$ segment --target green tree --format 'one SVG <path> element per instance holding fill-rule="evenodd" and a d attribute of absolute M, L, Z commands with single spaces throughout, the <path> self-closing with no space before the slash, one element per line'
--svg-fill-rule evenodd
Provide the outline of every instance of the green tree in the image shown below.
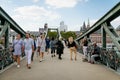
<path fill-rule="evenodd" d="M 67 31 L 69 32 L 61 32 L 61 36 L 65 39 L 67 39 L 71 36 L 75 39 L 77 37 L 75 32 L 71 31 Z"/>
<path fill-rule="evenodd" d="M 48 35 L 46 35 L 50 38 L 55 37 L 56 39 L 57 35 L 57 32 L 53 31 L 48 31 Z"/>

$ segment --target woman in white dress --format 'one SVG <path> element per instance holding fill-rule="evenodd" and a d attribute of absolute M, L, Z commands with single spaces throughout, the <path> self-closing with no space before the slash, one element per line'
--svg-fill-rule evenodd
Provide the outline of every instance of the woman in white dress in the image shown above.
<path fill-rule="evenodd" d="M 40 45 L 40 61 L 41 63 L 44 59 L 44 55 L 46 46 L 45 36 L 43 35 L 41 36 Z"/>

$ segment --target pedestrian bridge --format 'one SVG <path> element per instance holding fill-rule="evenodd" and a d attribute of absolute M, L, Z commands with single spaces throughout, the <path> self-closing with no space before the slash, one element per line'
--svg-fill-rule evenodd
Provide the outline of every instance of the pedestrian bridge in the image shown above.
<path fill-rule="evenodd" d="M 26 65 L 26 61 L 24 58 L 21 62 L 21 67 L 19 68 L 17 68 L 15 64 L 10 68 L 4 72 L 5 73 L 0 74 L 0 80 L 120 80 L 120 75 L 118 74 L 114 71 L 110 69 L 109 70 L 106 66 L 99 64 L 91 64 L 86 62 L 82 62 L 82 56 L 79 52 L 77 56 L 77 61 L 71 61 L 70 58 L 70 54 L 68 49 L 66 48 L 63 55 L 62 54 L 63 59 L 61 60 L 58 59 L 57 56 L 53 58 L 52 58 L 50 54 L 46 54 L 45 52 L 45 60 L 43 62 L 39 62 L 39 56 L 38 58 L 35 54 L 34 59 L 34 61 L 32 63 L 32 67 L 31 69 L 27 69 Z"/>
<path fill-rule="evenodd" d="M 13 64 L 11 64 L 15 62 L 14 61 L 12 57 L 12 53 L 9 51 L 10 45 L 9 38 L 11 33 L 10 32 L 11 29 L 20 34 L 24 37 L 26 32 L 3 10 L 0 6 L 0 39 L 3 39 L 4 50 L 3 48 L 2 50 L 0 45 L 0 80 L 62 80 L 60 79 L 65 80 L 120 80 L 120 77 L 118 73 L 117 75 L 117 72 L 120 73 L 119 71 L 120 65 L 120 37 L 116 32 L 114 28 L 111 24 L 111 20 L 112 21 L 118 17 L 120 16 L 120 2 L 117 4 L 108 12 L 93 25 L 93 26 L 83 33 L 76 39 L 75 40 L 79 47 L 77 48 L 80 48 L 82 39 L 85 37 L 89 38 L 92 33 L 100 29 L 101 29 L 102 41 L 102 47 L 105 49 L 101 49 L 101 53 L 102 63 L 108 66 L 108 67 L 105 66 L 101 64 L 91 64 L 86 62 L 82 62 L 82 56 L 83 56 L 80 51 L 83 49 L 79 49 L 77 60 L 78 61 L 70 61 L 70 56 L 69 51 L 66 47 L 64 54 L 63 55 L 63 60 L 58 60 L 57 57 L 53 58 L 52 59 L 50 54 L 46 55 L 48 54 L 45 55 L 45 59 L 44 61 L 40 63 L 38 57 L 34 56 L 34 62 L 32 62 L 32 69 L 30 69 L 30 70 L 26 68 L 26 62 L 24 58 L 21 63 L 21 67 L 19 69 Z M 112 41 L 118 49 L 117 48 L 118 52 L 117 52 L 114 50 L 113 52 L 105 50 L 106 46 L 106 35 L 107 33 L 110 37 Z M 58 31 L 59 36 L 60 36 L 60 32 Z M 109 69 L 109 68 L 113 68 L 114 70 Z M 7 68 L 10 67 L 9 69 Z"/>

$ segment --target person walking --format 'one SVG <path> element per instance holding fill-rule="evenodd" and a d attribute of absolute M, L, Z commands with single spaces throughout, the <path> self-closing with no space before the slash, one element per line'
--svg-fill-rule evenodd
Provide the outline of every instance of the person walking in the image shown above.
<path fill-rule="evenodd" d="M 58 59 L 62 60 L 61 54 L 62 55 L 63 54 L 64 46 L 62 42 L 62 41 L 61 37 L 56 44 L 57 48 Z"/>
<path fill-rule="evenodd" d="M 31 56 L 33 51 L 34 53 L 34 43 L 33 39 L 30 38 L 30 34 L 28 33 L 26 33 L 26 39 L 24 39 L 24 47 L 26 56 L 27 64 L 27 68 L 30 69 L 31 69 Z"/>
<path fill-rule="evenodd" d="M 54 38 L 53 36 L 50 42 L 51 53 L 51 57 L 55 57 L 55 53 L 56 45 L 56 40 L 55 42 Z"/>
<path fill-rule="evenodd" d="M 72 56 L 74 52 L 74 54 L 75 58 L 73 59 L 77 60 L 77 53 L 76 44 L 73 39 L 73 37 L 69 37 L 68 42 L 68 47 L 70 50 L 70 59 L 73 60 Z"/>
<path fill-rule="evenodd" d="M 87 38 L 84 38 L 83 41 L 83 52 L 84 56 L 83 61 L 87 61 L 87 57 L 88 53 L 87 55 L 88 51 L 87 53 L 88 43 Z"/>
<path fill-rule="evenodd" d="M 49 52 L 50 44 L 50 40 L 48 36 L 46 39 L 46 47 L 47 55 Z"/>
<path fill-rule="evenodd" d="M 15 61 L 18 68 L 20 67 L 20 58 L 23 48 L 23 39 L 22 41 L 21 36 L 22 35 L 18 34 L 17 33 L 16 38 L 13 42 L 13 46 L 14 50 L 13 48 L 14 52 L 13 50 L 13 56 Z"/>
<path fill-rule="evenodd" d="M 37 46 L 37 51 L 36 54 L 37 52 L 37 57 L 40 56 L 40 44 L 41 46 L 40 41 L 41 43 L 41 38 L 42 34 L 41 33 L 39 37 L 37 37 L 36 48 Z"/>
<path fill-rule="evenodd" d="M 44 59 L 44 56 L 46 45 L 45 37 L 42 33 L 40 44 L 40 61 L 41 63 Z"/>
<path fill-rule="evenodd" d="M 31 36 L 32 40 L 33 38 L 34 46 L 34 52 L 32 52 L 31 61 L 33 61 L 35 50 L 36 52 L 36 41 L 34 36 Z"/>

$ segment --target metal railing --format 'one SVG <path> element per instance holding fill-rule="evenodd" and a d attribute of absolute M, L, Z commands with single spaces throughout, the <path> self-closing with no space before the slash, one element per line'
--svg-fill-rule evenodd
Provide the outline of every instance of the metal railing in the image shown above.
<path fill-rule="evenodd" d="M 0 71 L 4 70 L 5 68 L 9 66 L 13 63 L 14 63 L 13 54 L 13 52 L 11 52 L 10 48 L 6 48 L 4 49 L 0 49 Z M 24 52 L 21 56 L 22 57 L 24 57 L 25 56 Z"/>
<path fill-rule="evenodd" d="M 6 48 L 4 49 L 0 49 L 0 70 L 2 70 L 6 67 L 10 65 L 10 64 L 14 62 L 13 58 L 13 54 L 12 53 L 9 49 L 10 48 Z"/>
<path fill-rule="evenodd" d="M 106 65 L 106 66 L 115 70 L 116 70 L 120 69 L 120 54 L 119 56 L 120 52 L 120 51 L 116 49 L 113 48 L 111 49 L 100 48 L 100 58 L 99 62 L 104 65 Z M 89 45 L 87 51 L 88 49 L 88 53 L 90 53 L 90 54 L 87 54 L 91 56 L 91 53 L 93 51 L 93 46 L 91 45 L 90 47 Z M 81 51 L 83 55 L 82 48 L 83 47 L 79 48 L 82 50 L 78 50 L 81 54 Z"/>

